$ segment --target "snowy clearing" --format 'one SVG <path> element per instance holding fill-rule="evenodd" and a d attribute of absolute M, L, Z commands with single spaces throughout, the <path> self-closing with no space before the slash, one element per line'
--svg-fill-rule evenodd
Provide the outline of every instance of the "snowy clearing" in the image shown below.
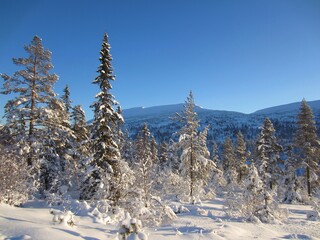
<path fill-rule="evenodd" d="M 178 218 L 170 225 L 156 228 L 145 228 L 144 232 L 148 235 L 150 240 L 157 239 L 155 240 L 170 239 L 174 240 L 181 239 L 320 239 L 320 222 L 306 220 L 307 213 L 311 211 L 310 206 L 300 205 L 282 205 L 282 208 L 288 209 L 289 213 L 289 219 L 279 225 L 269 224 L 261 224 L 245 223 L 238 219 L 231 219 L 226 216 L 223 210 L 224 203 L 224 199 L 220 198 L 211 201 L 206 201 L 199 205 L 192 205 L 188 204 L 182 205 L 188 208 L 189 212 L 177 214 Z M 66 224 L 59 224 L 52 221 L 53 217 L 50 213 L 50 208 L 40 203 L 29 203 L 23 208 L 17 208 L 2 204 L 0 206 L 0 239 L 20 240 L 27 239 L 39 240 L 46 239 L 50 240 L 63 239 L 82 239 L 89 240 L 112 239 L 118 239 L 118 226 L 114 225 L 98 223 L 92 216 L 75 216 L 75 226 L 71 227 Z"/>

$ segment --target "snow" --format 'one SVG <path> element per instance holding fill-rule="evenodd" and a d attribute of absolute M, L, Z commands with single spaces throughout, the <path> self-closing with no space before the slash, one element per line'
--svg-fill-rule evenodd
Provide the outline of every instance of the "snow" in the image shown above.
<path fill-rule="evenodd" d="M 257 239 L 320 239 L 320 221 L 307 221 L 307 214 L 312 212 L 311 206 L 301 205 L 294 205 L 284 204 L 280 207 L 288 209 L 289 217 L 280 224 L 258 224 L 243 222 L 239 219 L 227 217 L 224 211 L 224 198 L 216 198 L 215 200 L 209 201 L 204 201 L 199 205 L 194 205 L 179 203 L 175 203 L 188 210 L 177 214 L 177 218 L 170 225 L 166 225 L 156 228 L 142 228 L 143 236 L 149 239 L 164 240 L 195 239 Z M 114 224 L 97 222 L 93 217 L 88 215 L 74 216 L 74 227 L 67 224 L 61 224 L 52 221 L 52 216 L 48 207 L 42 202 L 31 202 L 20 208 L 0 204 L 0 240 L 8 239 L 13 240 L 21 240 L 26 239 L 41 240 L 45 239 L 49 240 L 64 239 L 73 240 L 84 239 L 89 240 L 112 239 L 118 239 L 118 235 L 119 224 Z M 50 210 L 59 214 L 62 212 L 55 210 Z"/>

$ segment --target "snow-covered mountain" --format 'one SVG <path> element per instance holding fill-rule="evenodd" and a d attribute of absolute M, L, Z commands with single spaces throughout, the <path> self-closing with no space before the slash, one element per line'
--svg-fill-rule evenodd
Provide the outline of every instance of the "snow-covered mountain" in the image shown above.
<path fill-rule="evenodd" d="M 296 103 L 291 103 L 277 106 L 263 109 L 255 112 L 252 114 L 279 114 L 288 113 L 292 112 L 297 114 L 299 111 L 300 106 L 301 102 L 294 102 Z M 315 114 L 320 111 L 320 100 L 315 100 L 317 101 L 308 101 L 308 105 L 312 108 Z"/>
<path fill-rule="evenodd" d="M 208 125 L 210 125 L 208 140 L 209 144 L 214 141 L 218 143 L 222 143 L 227 135 L 234 139 L 237 132 L 241 131 L 248 142 L 254 140 L 259 132 L 259 128 L 262 124 L 265 118 L 270 118 L 274 125 L 279 139 L 284 143 L 291 141 L 294 135 L 296 118 L 300 107 L 300 102 L 287 104 L 263 109 L 250 114 L 246 114 L 238 112 L 228 111 L 224 111 L 205 109 L 197 106 L 195 110 L 199 115 L 201 127 L 203 128 Z M 174 133 L 178 131 L 181 126 L 178 122 L 173 119 L 176 112 L 182 112 L 184 103 L 172 105 L 158 106 L 145 108 L 143 107 L 127 109 L 123 110 L 123 115 L 125 119 L 125 128 L 127 128 L 132 136 L 135 136 L 145 122 L 147 123 L 151 132 L 158 141 L 167 141 L 171 138 L 175 138 Z M 313 110 L 316 119 L 318 120 L 320 111 L 320 100 L 307 102 Z"/>

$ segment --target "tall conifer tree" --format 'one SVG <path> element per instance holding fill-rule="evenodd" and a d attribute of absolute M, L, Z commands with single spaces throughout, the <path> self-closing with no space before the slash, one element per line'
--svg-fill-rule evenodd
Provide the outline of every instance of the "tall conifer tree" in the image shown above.
<path fill-rule="evenodd" d="M 301 166 L 306 170 L 306 174 L 307 190 L 309 197 L 312 192 L 312 188 L 311 184 L 313 179 L 317 179 L 317 174 L 319 174 L 319 156 L 318 158 L 319 148 L 320 144 L 316 134 L 317 130 L 315 124 L 313 113 L 311 109 L 304 98 L 301 103 L 300 110 L 297 121 L 297 129 L 295 143 L 296 147 L 299 149 L 299 153 L 301 160 Z"/>
<path fill-rule="evenodd" d="M 111 63 L 112 59 L 110 52 L 110 45 L 108 41 L 108 36 L 106 33 L 103 39 L 102 48 L 100 52 L 100 65 L 97 71 L 98 75 L 92 83 L 98 85 L 101 91 L 94 97 L 98 100 L 92 104 L 94 111 L 94 119 L 92 125 L 92 137 L 93 157 L 90 164 L 93 169 L 87 178 L 82 194 L 82 198 L 89 199 L 110 199 L 114 205 L 117 205 L 121 194 L 118 186 L 121 173 L 120 168 L 120 152 L 114 130 L 119 122 L 123 121 L 122 116 L 114 109 L 118 104 L 110 91 L 112 87 L 110 82 L 115 80 Z"/>
<path fill-rule="evenodd" d="M 39 133 L 44 125 L 48 114 L 50 112 L 48 106 L 56 95 L 53 90 L 53 87 L 59 77 L 55 74 L 50 74 L 50 70 L 54 67 L 51 63 L 51 52 L 43 47 L 41 39 L 37 36 L 35 36 L 29 45 L 25 46 L 25 51 L 27 52 L 28 56 L 24 58 L 14 58 L 13 63 L 24 68 L 16 72 L 15 72 L 13 76 L 9 76 L 6 74 L 1 74 L 1 76 L 4 80 L 4 89 L 3 94 L 16 94 L 12 100 L 9 100 L 5 106 L 5 116 L 7 120 L 7 126 L 20 132 L 16 133 L 21 137 L 20 138 L 25 136 L 30 148 L 29 155 L 27 158 L 28 165 L 31 166 L 35 157 L 35 151 L 33 151 L 33 147 L 40 138 Z"/>

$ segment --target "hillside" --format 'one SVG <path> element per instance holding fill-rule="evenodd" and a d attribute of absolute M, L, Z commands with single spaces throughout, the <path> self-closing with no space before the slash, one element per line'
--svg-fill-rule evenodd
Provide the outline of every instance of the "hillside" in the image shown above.
<path fill-rule="evenodd" d="M 277 136 L 284 144 L 294 137 L 296 117 L 299 111 L 300 102 L 288 104 L 263 109 L 250 114 L 239 113 L 239 112 L 213 110 L 196 107 L 196 111 L 201 121 L 200 122 L 202 128 L 210 124 L 210 129 L 208 135 L 208 142 L 209 146 L 214 141 L 218 143 L 223 142 L 226 136 L 234 137 L 238 131 L 241 131 L 248 142 L 254 140 L 259 132 L 259 128 L 266 117 L 270 118 L 275 127 Z M 125 128 L 127 128 L 132 136 L 135 136 L 140 129 L 143 123 L 147 123 L 151 132 L 159 142 L 168 140 L 175 137 L 173 134 L 182 126 L 171 117 L 174 117 L 176 112 L 181 112 L 183 108 L 183 104 L 176 104 L 174 105 L 170 105 L 146 108 L 135 108 L 123 110 L 123 114 L 125 119 Z M 308 102 L 313 110 L 317 120 L 318 120 L 320 109 L 320 100 L 316 101 Z"/>

